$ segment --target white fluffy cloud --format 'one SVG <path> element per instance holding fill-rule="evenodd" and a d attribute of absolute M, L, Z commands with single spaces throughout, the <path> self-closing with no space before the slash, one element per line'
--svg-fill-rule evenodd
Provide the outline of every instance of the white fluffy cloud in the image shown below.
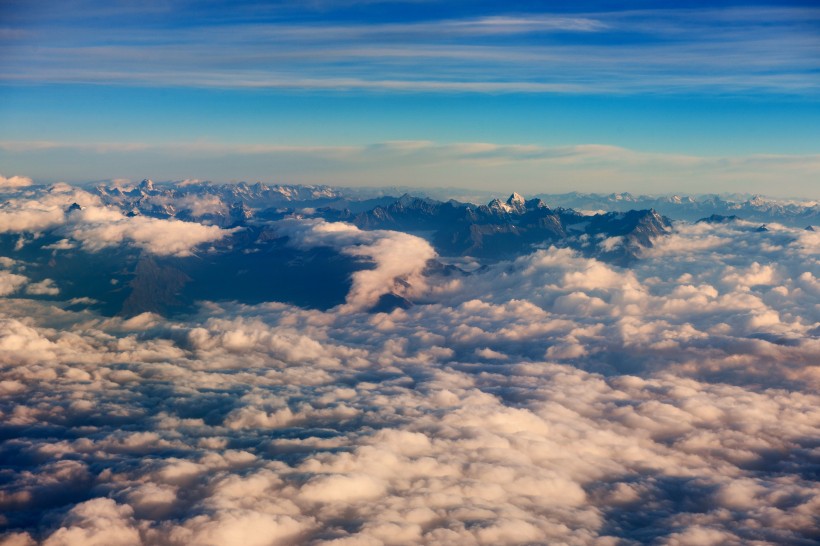
<path fill-rule="evenodd" d="M 221 229 L 215 226 L 208 226 L 193 222 L 159 219 L 139 216 L 129 217 L 116 210 L 100 207 L 89 207 L 71 214 L 67 231 L 70 237 L 80 242 L 84 249 L 94 252 L 122 244 L 131 244 L 157 255 L 170 255 L 183 256 L 190 255 L 194 247 L 222 239 L 234 231 Z"/>
<path fill-rule="evenodd" d="M 7 296 L 14 293 L 27 283 L 29 279 L 22 275 L 11 273 L 7 271 L 0 271 L 0 296 Z"/>
<path fill-rule="evenodd" d="M 43 542 L 43 546 L 135 546 L 141 544 L 139 533 L 134 526 L 132 517 L 133 511 L 128 505 L 119 505 L 110 499 L 102 498 L 97 498 L 79 504 L 72 508 L 64 521 L 65 525 L 52 534 L 48 539 Z"/>
<path fill-rule="evenodd" d="M 26 293 L 33 295 L 47 295 L 54 296 L 58 295 L 60 291 L 55 282 L 51 279 L 46 279 L 36 283 L 29 284 L 26 288 Z"/>
<path fill-rule="evenodd" d="M 29 186 L 33 184 L 33 182 L 31 178 L 23 176 L 13 176 L 7 177 L 0 174 L 0 189 L 5 188 L 16 188 Z"/>
<path fill-rule="evenodd" d="M 234 231 L 196 223 L 136 216 L 130 217 L 115 209 L 102 206 L 98 197 L 82 190 L 63 184 L 58 184 L 46 189 L 29 190 L 17 188 L 0 207 L 0 233 L 16 233 L 36 236 L 43 231 L 56 228 L 67 238 L 47 247 L 54 250 L 71 249 L 78 243 L 87 251 L 96 252 L 119 245 L 132 245 L 154 254 L 183 256 L 190 255 L 197 246 L 217 241 L 226 237 Z M 81 206 L 79 210 L 69 209 L 74 204 Z M 24 245 L 26 241 L 22 237 L 19 244 Z"/>
<path fill-rule="evenodd" d="M 73 203 L 83 206 L 99 205 L 99 199 L 86 191 L 63 184 L 57 184 L 46 189 L 10 188 L 9 196 L 4 196 L 4 201 L 0 207 L 0 233 L 35 233 L 62 225 L 65 221 L 65 211 Z"/>
<path fill-rule="evenodd" d="M 372 307 L 382 295 L 393 292 L 404 295 L 423 292 L 427 285 L 422 273 L 428 262 L 437 255 L 428 242 L 418 237 L 400 232 L 379 230 L 373 231 L 364 231 L 350 224 L 340 222 L 332 223 L 321 220 L 286 220 L 278 223 L 277 231 L 290 237 L 292 244 L 302 247 L 328 246 L 336 248 L 344 253 L 373 261 L 375 268 L 354 272 L 352 286 L 346 300 L 344 311 L 355 311 Z"/>
<path fill-rule="evenodd" d="M 0 206 L 0 233 L 17 232 L 36 232 L 56 226 L 62 223 L 64 218 L 64 211 L 59 207 L 33 201 L 8 201 Z"/>
<path fill-rule="evenodd" d="M 422 277 L 432 251 L 418 238 L 387 232 L 362 232 L 350 226 L 293 220 L 277 226 L 299 246 L 327 245 L 373 261 L 374 268 L 354 280 L 347 304 L 323 313 L 280 304 L 205 304 L 199 314 L 179 322 L 148 314 L 126 320 L 67 310 L 54 303 L 0 301 L 0 416 L 7 440 L 0 443 L 0 457 L 10 462 L 0 495 L 7 544 L 269 545 L 422 544 L 805 544 L 816 540 L 820 490 L 816 478 L 820 432 L 818 263 L 816 241 L 802 232 L 773 226 L 763 234 L 744 224 L 681 226 L 633 269 L 626 270 L 581 257 L 569 250 L 546 249 L 456 280 Z M 395 286 L 398 277 L 412 299 L 422 293 L 425 303 L 383 314 L 360 313 Z M 104 227 L 120 219 L 101 218 Z"/>

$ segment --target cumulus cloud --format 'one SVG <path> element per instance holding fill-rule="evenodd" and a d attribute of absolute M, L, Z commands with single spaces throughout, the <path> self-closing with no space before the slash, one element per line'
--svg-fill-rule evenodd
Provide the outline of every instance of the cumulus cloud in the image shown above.
<path fill-rule="evenodd" d="M 215 215 L 223 214 L 224 215 L 228 213 L 228 208 L 217 196 L 198 196 L 194 194 L 190 194 L 174 201 L 174 205 L 182 210 L 189 210 L 193 216 L 197 217 L 210 214 Z M 180 186 L 190 185 L 191 182 L 184 181 Z"/>
<path fill-rule="evenodd" d="M 29 186 L 33 184 L 33 182 L 31 178 L 23 176 L 15 176 L 7 177 L 0 174 L 0 189 L 7 188 L 17 188 Z"/>
<path fill-rule="evenodd" d="M 123 244 L 132 245 L 154 254 L 182 256 L 190 255 L 195 247 L 222 239 L 235 232 L 197 223 L 137 216 L 132 218 L 115 209 L 102 206 L 98 197 L 89 193 L 64 184 L 58 184 L 49 188 L 30 192 L 18 192 L 0 206 L 0 233 L 38 234 L 46 230 L 56 229 L 66 237 L 45 247 L 54 250 L 68 250 L 74 248 L 78 242 L 86 251 L 96 252 Z M 21 239 L 20 244 L 25 246 L 25 240 Z"/>
<path fill-rule="evenodd" d="M 329 246 L 372 262 L 367 276 L 355 277 L 346 305 L 323 312 L 271 302 L 254 305 L 204 303 L 199 313 L 175 321 L 152 314 L 110 319 L 42 299 L 0 301 L 0 416 L 5 434 L 0 456 L 10 463 L 0 493 L 6 544 L 215 544 L 571 544 L 807 544 L 817 539 L 817 439 L 820 435 L 818 262 L 814 239 L 797 230 L 775 227 L 764 233 L 745 225 L 682 225 L 630 270 L 587 259 L 567 249 L 549 248 L 454 279 L 423 275 L 433 251 L 419 238 L 388 232 L 363 232 L 351 226 L 293 219 L 276 225 L 296 246 Z M 381 295 L 399 289 L 423 291 L 425 303 L 387 313 L 365 313 Z M 106 225 L 123 220 L 93 208 L 84 223 Z"/>
<path fill-rule="evenodd" d="M 354 311 L 372 307 L 382 295 L 389 293 L 410 294 L 423 292 L 426 286 L 422 273 L 427 263 L 437 255 L 431 245 L 422 238 L 400 232 L 379 230 L 364 231 L 350 224 L 339 222 L 332 223 L 321 220 L 286 220 L 278 223 L 278 230 L 289 237 L 294 245 L 301 247 L 330 246 L 346 254 L 371 260 L 376 267 L 354 273 L 352 286 L 346 300 L 345 311 Z"/>
<path fill-rule="evenodd" d="M 183 256 L 190 255 L 194 248 L 202 244 L 217 241 L 227 236 L 235 230 L 224 230 L 214 226 L 208 226 L 193 222 L 159 219 L 139 216 L 127 217 L 117 210 L 100 207 L 88 207 L 89 208 L 72 212 L 67 230 L 70 237 L 80 242 L 84 249 L 94 252 L 125 243 L 134 245 L 156 255 L 170 255 Z"/>
<path fill-rule="evenodd" d="M 104 498 L 96 498 L 73 507 L 65 519 L 64 525 L 43 542 L 43 546 L 135 546 L 141 544 L 139 533 L 133 524 L 132 516 L 133 511 L 129 506 L 117 505 L 114 501 Z"/>
<path fill-rule="evenodd" d="M 29 281 L 27 277 L 5 271 L 0 271 L 0 296 L 7 296 L 14 293 Z"/>
<path fill-rule="evenodd" d="M 16 188 L 0 206 L 0 233 L 35 233 L 58 226 L 64 223 L 66 209 L 73 203 L 84 206 L 99 204 L 99 199 L 85 191 L 63 184 L 57 184 L 46 189 L 30 190 L 23 188 Z"/>
<path fill-rule="evenodd" d="M 55 296 L 59 294 L 60 290 L 52 279 L 46 279 L 40 282 L 29 284 L 26 288 L 26 293 L 33 295 L 44 295 Z"/>
<path fill-rule="evenodd" d="M 17 232 L 36 232 L 61 224 L 64 218 L 64 211 L 58 207 L 45 205 L 31 201 L 22 203 L 7 202 L 0 206 L 0 233 Z"/>

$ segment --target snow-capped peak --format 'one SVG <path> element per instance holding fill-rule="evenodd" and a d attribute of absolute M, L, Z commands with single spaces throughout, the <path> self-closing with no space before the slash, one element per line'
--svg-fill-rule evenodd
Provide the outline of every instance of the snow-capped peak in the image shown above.
<path fill-rule="evenodd" d="M 516 192 L 514 192 L 508 199 L 506 203 L 512 206 L 521 205 L 525 204 L 525 199 L 521 195 Z"/>

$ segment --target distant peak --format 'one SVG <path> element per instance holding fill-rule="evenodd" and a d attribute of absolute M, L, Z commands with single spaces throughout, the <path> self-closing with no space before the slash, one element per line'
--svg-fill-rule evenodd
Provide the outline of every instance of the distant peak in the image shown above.
<path fill-rule="evenodd" d="M 143 190 L 150 191 L 154 189 L 153 182 L 153 181 L 149 179 L 145 179 L 139 184 L 139 188 Z"/>
<path fill-rule="evenodd" d="M 419 199 L 410 195 L 409 193 L 405 193 L 395 201 L 395 206 L 408 208 L 418 206 Z"/>
<path fill-rule="evenodd" d="M 525 203 L 525 199 L 521 195 L 516 192 L 515 192 L 508 198 L 507 203 L 509 205 L 523 204 Z"/>

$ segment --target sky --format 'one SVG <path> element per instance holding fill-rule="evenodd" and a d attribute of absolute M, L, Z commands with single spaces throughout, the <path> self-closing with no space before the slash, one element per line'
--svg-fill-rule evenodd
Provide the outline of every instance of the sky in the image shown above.
<path fill-rule="evenodd" d="M 746 192 L 817 199 L 820 156 L 820 12 L 811 2 L 644 2 L 396 1 L 363 0 L 292 2 L 95 1 L 39 2 L 0 0 L 0 174 L 30 176 L 37 182 L 90 182 L 114 179 L 245 181 L 383 186 L 454 187 L 529 193 L 573 191 L 664 193 Z"/>
<path fill-rule="evenodd" d="M 820 209 L 820 10 L 814 2 L 547 2 L 308 0 L 272 3 L 177 0 L 0 0 L 0 462 L 0 546 L 392 546 L 405 544 L 471 546 L 662 544 L 670 546 L 807 545 L 820 540 L 820 230 L 745 219 L 674 222 L 626 267 L 602 260 L 648 228 L 617 236 L 618 219 L 596 236 L 576 235 L 582 252 L 546 238 L 510 261 L 443 255 L 422 235 L 323 221 L 304 208 L 280 220 L 276 200 L 256 207 L 247 226 L 226 227 L 246 209 L 190 183 L 191 193 L 130 191 L 122 180 L 250 182 L 469 188 L 527 195 L 565 191 L 659 193 L 749 192 L 809 199 L 805 219 Z M 310 290 L 328 306 L 302 307 L 271 299 L 259 286 Z M 470 241 L 478 245 L 517 236 L 516 225 L 471 225 Z M 159 301 L 173 307 L 187 282 L 196 306 L 172 315 L 134 311 Z M 83 184 L 113 180 L 110 194 Z M 263 264 L 275 263 L 289 273 L 281 278 Z"/>

